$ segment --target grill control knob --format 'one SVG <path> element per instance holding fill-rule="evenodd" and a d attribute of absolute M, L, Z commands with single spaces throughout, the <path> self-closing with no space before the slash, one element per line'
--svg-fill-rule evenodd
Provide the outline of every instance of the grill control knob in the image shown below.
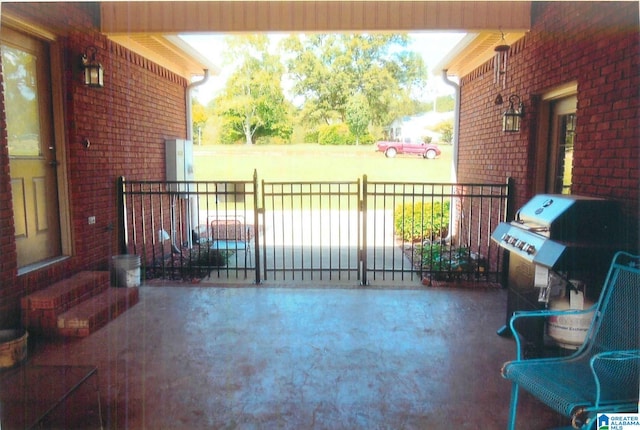
<path fill-rule="evenodd" d="M 534 246 L 529 244 L 529 246 L 528 244 L 524 250 L 527 254 L 534 254 L 536 250 Z"/>

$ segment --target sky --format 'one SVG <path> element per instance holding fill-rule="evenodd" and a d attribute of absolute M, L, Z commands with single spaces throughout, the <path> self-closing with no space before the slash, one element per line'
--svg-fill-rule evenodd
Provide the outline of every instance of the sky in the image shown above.
<path fill-rule="evenodd" d="M 410 49 L 421 54 L 428 72 L 428 87 L 423 90 L 422 99 L 429 102 L 435 97 L 454 93 L 453 89 L 442 81 L 441 77 L 433 75 L 433 69 L 453 48 L 465 35 L 465 33 L 451 33 L 421 32 L 423 33 L 409 33 L 413 41 Z M 222 67 L 221 53 L 224 49 L 224 34 L 209 35 L 181 35 L 180 37 L 221 70 L 220 75 L 211 77 L 207 83 L 197 88 L 194 96 L 201 103 L 206 104 L 212 99 L 223 89 L 230 72 Z M 287 35 L 282 34 L 270 34 L 274 44 Z"/>

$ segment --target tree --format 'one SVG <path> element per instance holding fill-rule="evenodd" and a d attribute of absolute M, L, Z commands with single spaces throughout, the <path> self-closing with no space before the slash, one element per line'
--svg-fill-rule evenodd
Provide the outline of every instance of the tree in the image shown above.
<path fill-rule="evenodd" d="M 366 100 L 373 125 L 385 125 L 400 116 L 413 114 L 416 104 L 411 98 L 412 89 L 425 84 L 426 71 L 421 57 L 415 53 L 405 50 L 410 39 L 406 34 L 319 34 L 301 37 L 295 34 L 284 40 L 283 47 L 288 54 L 287 67 L 294 84 L 293 93 L 305 101 L 302 107 L 303 119 L 317 123 L 345 122 L 350 94 L 361 94 Z"/>
<path fill-rule="evenodd" d="M 368 107 L 366 98 L 360 94 L 357 94 L 350 98 L 346 107 L 346 122 L 350 131 L 356 137 L 356 145 L 359 145 L 361 136 L 365 134 L 368 128 L 370 121 L 370 112 Z"/>
<path fill-rule="evenodd" d="M 192 114 L 193 132 L 193 136 L 199 141 L 197 142 L 200 146 L 202 144 L 201 140 L 203 129 L 207 121 L 208 117 L 205 106 L 196 100 L 192 100 Z"/>
<path fill-rule="evenodd" d="M 252 144 L 257 136 L 279 135 L 286 138 L 287 129 L 291 134 L 291 127 L 285 125 L 290 123 L 281 84 L 283 69 L 279 57 L 269 53 L 269 42 L 266 35 L 250 35 L 248 36 L 236 36 L 227 38 L 227 50 L 224 57 L 230 62 L 235 62 L 238 66 L 235 72 L 230 76 L 223 94 L 215 100 L 216 113 L 223 118 L 223 130 L 221 134 L 226 142 L 232 142 L 243 138 L 246 144 Z"/>
<path fill-rule="evenodd" d="M 441 142 L 451 144 L 453 141 L 453 119 L 449 119 L 440 122 L 434 126 L 435 130 L 441 134 Z"/>

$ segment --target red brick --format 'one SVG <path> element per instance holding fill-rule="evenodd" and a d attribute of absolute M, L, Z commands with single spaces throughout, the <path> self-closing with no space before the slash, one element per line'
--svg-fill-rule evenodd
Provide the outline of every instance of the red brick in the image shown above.
<path fill-rule="evenodd" d="M 640 77 L 640 64 L 637 4 L 627 3 L 532 2 L 532 28 L 518 44 L 512 45 L 509 60 L 509 72 L 506 90 L 493 83 L 492 66 L 489 61 L 460 79 L 461 95 L 459 163 L 458 177 L 461 182 L 490 182 L 503 183 L 506 177 L 511 176 L 515 185 L 516 207 L 522 206 L 536 191 L 532 182 L 535 177 L 538 114 L 535 99 L 550 89 L 572 81 L 577 82 L 578 92 L 577 127 L 574 158 L 576 162 L 573 180 L 574 192 L 619 200 L 630 217 L 630 230 L 637 234 L 640 181 L 636 180 L 623 181 L 617 180 L 639 170 L 639 156 L 630 155 L 630 151 L 636 151 L 640 140 L 639 113 L 640 96 L 637 90 Z M 527 108 L 520 133 L 508 135 L 500 131 L 500 114 L 507 106 L 497 107 L 491 102 L 499 92 L 505 99 L 511 94 L 519 94 Z M 589 168 L 600 165 L 604 168 Z"/>
<path fill-rule="evenodd" d="M 138 302 L 139 298 L 138 288 L 110 288 L 100 294 L 87 300 L 64 313 L 58 316 L 57 323 L 57 330 L 60 335 L 67 336 L 85 336 L 97 330 L 102 327 Z"/>

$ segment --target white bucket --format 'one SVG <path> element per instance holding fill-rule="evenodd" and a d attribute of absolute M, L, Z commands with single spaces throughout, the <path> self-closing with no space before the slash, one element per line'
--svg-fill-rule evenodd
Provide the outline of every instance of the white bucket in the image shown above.
<path fill-rule="evenodd" d="M 140 256 L 135 255 L 126 254 L 112 256 L 111 263 L 111 285 L 115 287 L 123 287 L 127 288 L 140 286 L 141 282 Z"/>

